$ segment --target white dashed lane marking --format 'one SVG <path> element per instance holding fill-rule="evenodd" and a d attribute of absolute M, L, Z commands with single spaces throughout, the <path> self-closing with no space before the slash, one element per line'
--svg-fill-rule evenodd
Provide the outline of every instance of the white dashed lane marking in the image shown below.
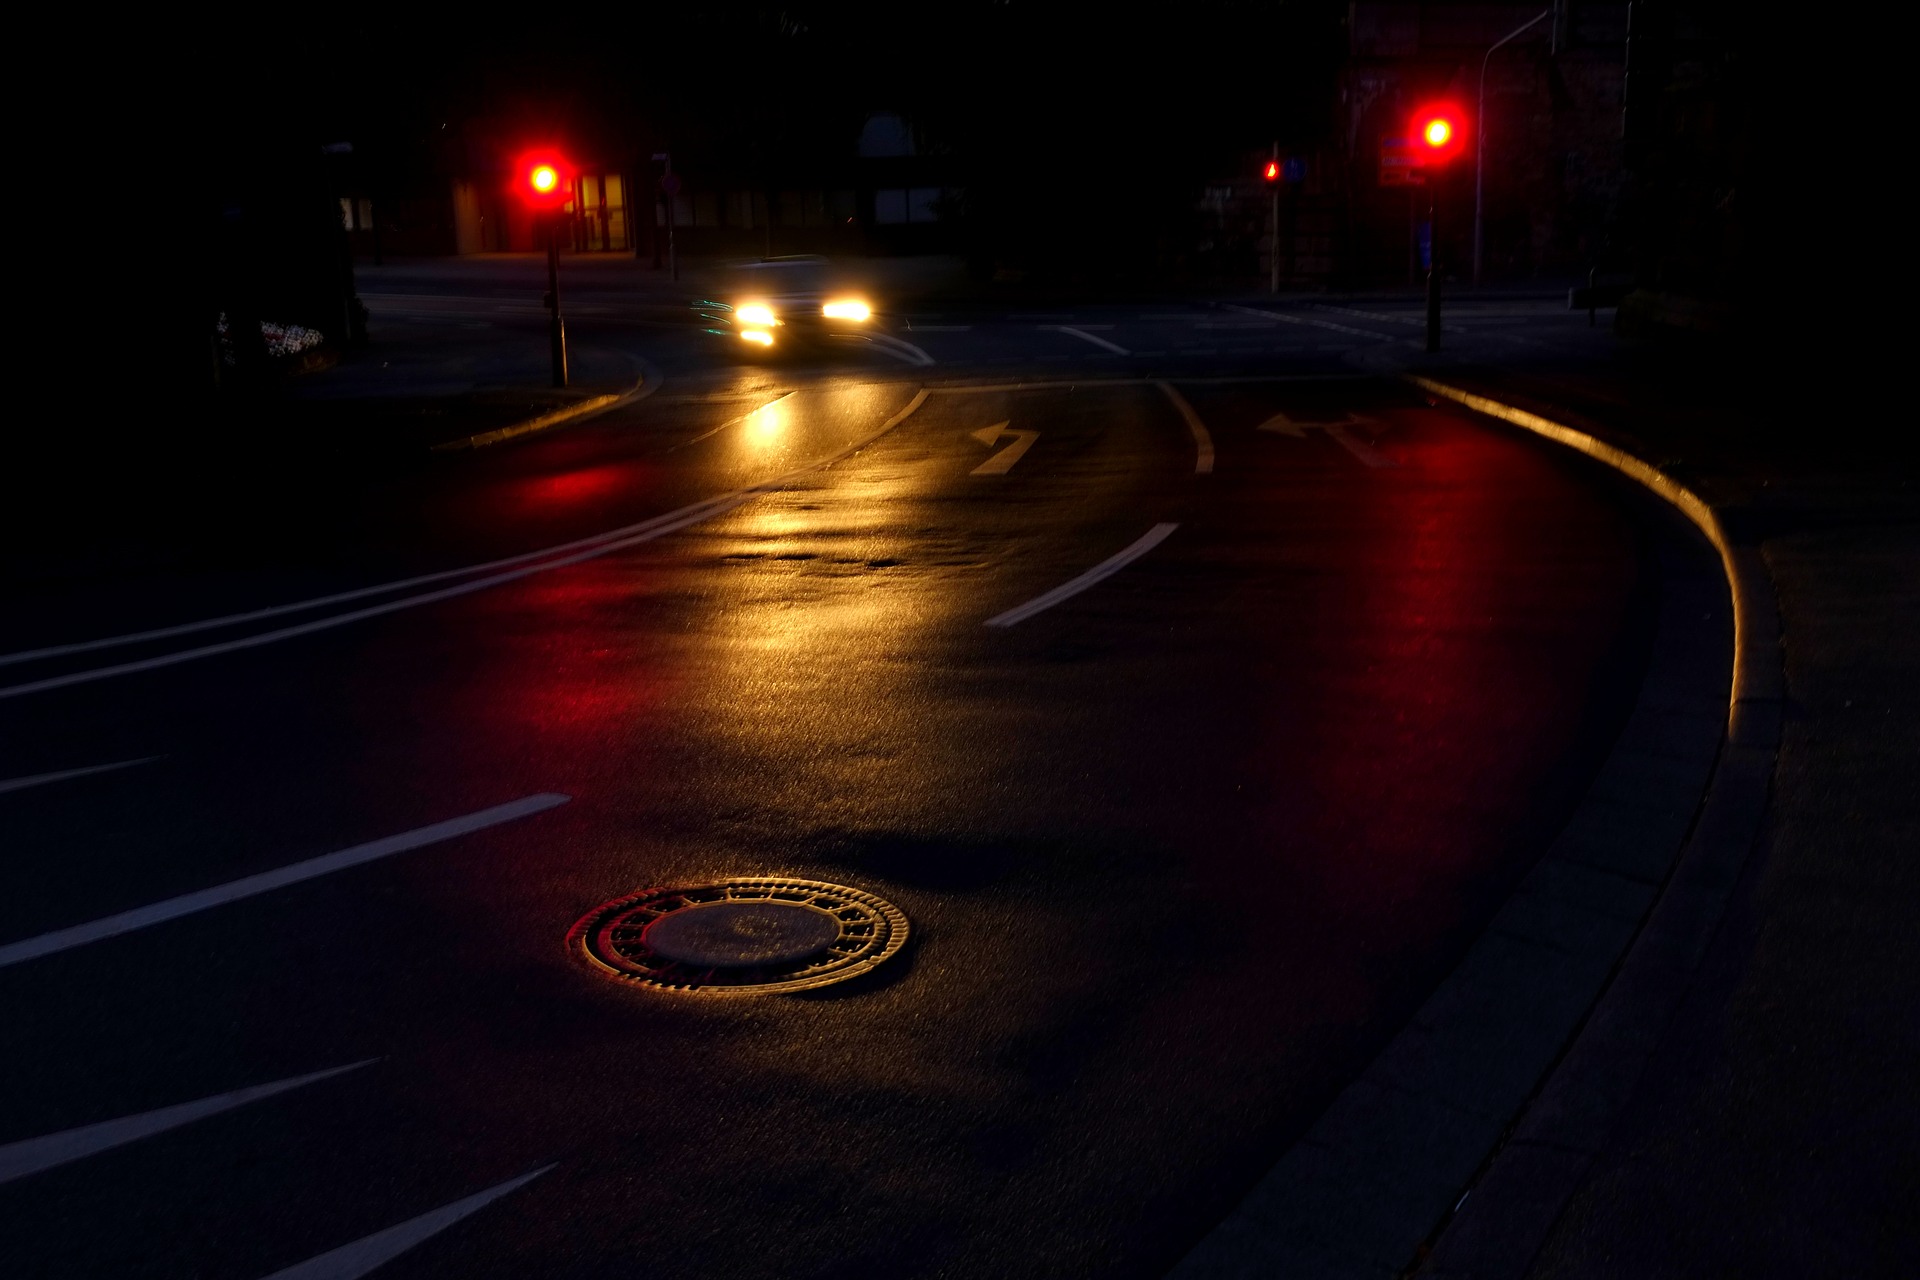
<path fill-rule="evenodd" d="M 159 760 L 158 755 L 110 763 L 0 780 L 0 794 L 27 789 L 59 782 L 118 770 Z"/>
<path fill-rule="evenodd" d="M 551 1164 L 295 1265 L 274 1272 L 263 1280 L 357 1280 L 500 1198 L 539 1177 L 556 1166 Z"/>
<path fill-rule="evenodd" d="M 114 1119 L 0 1146 L 0 1184 L 49 1170 L 255 1102 L 370 1065 L 380 1059 L 367 1060 Z"/>
<path fill-rule="evenodd" d="M 571 797 L 555 793 L 541 793 L 472 813 L 152 904 L 0 947 L 0 969 L 176 919 L 396 854 L 500 825 L 565 804 Z"/>
<path fill-rule="evenodd" d="M 1074 336 L 1114 354 L 1129 355 L 1129 350 L 1082 328 L 1066 325 L 1051 325 L 1043 327 Z"/>

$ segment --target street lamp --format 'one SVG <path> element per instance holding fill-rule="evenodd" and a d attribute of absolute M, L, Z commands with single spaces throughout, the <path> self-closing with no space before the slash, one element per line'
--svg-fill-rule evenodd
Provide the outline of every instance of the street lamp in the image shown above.
<path fill-rule="evenodd" d="M 1486 76 L 1492 53 L 1515 39 L 1554 14 L 1554 9 L 1550 7 L 1512 31 L 1490 46 L 1484 55 L 1479 80 L 1477 108 L 1475 117 L 1478 129 L 1476 152 L 1473 239 L 1472 280 L 1476 288 L 1480 285 L 1482 273 L 1482 198 L 1485 161 L 1486 121 Z"/>

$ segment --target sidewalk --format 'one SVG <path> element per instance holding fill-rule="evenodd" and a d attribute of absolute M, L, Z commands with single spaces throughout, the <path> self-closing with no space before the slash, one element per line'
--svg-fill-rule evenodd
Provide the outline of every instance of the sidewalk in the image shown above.
<path fill-rule="evenodd" d="M 1597 337 L 1589 348 L 1543 353 L 1467 349 L 1409 360 L 1454 383 L 1596 434 L 1659 466 L 1714 505 L 1734 544 L 1758 550 L 1777 599 L 1786 690 L 1765 818 L 1717 925 L 1642 1055 L 1638 1080 L 1609 1079 L 1622 1104 L 1606 1109 L 1595 1150 L 1554 1152 L 1575 1175 L 1562 1187 L 1529 1171 L 1526 1115 L 1437 1239 L 1421 1275 L 1573 1277 L 1854 1276 L 1909 1274 L 1920 1233 L 1920 843 L 1920 483 L 1890 420 L 1868 419 L 1840 380 L 1825 398 L 1780 382 L 1769 369 Z"/>
<path fill-rule="evenodd" d="M 333 366 L 284 378 L 217 401 L 149 401 L 76 386 L 68 418 L 35 439 L 15 478 L 32 480 L 0 519 L 0 576 L 15 586 L 58 594 L 73 585 L 130 581 L 198 566 L 260 563 L 273 546 L 316 545 L 319 533 L 355 507 L 359 494 L 426 474 L 435 464 L 435 448 L 525 427 L 571 409 L 593 410 L 648 388 L 644 361 L 604 345 L 573 340 L 569 387 L 552 389 L 544 314 L 515 315 L 484 326 L 459 317 L 417 319 L 375 310 L 368 346 L 344 352 Z"/>
<path fill-rule="evenodd" d="M 522 316 L 497 326 L 395 315 L 376 307 L 371 320 L 368 346 L 346 353 L 336 366 L 290 380 L 275 407 L 277 430 L 290 436 L 304 432 L 325 433 L 330 448 L 375 453 L 414 453 L 479 434 L 497 431 L 634 390 L 643 378 L 642 365 L 630 355 L 573 339 L 569 345 L 569 386 L 551 388 L 551 363 L 543 318 Z"/>

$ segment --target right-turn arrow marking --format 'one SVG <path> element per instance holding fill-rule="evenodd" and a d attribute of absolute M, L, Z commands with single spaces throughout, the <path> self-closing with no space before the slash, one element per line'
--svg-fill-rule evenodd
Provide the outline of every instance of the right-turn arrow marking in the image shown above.
<path fill-rule="evenodd" d="M 969 433 L 974 438 L 991 449 L 1005 436 L 1014 436 L 1013 442 L 970 472 L 976 476 L 1005 474 L 1025 453 L 1038 437 L 1038 431 L 1011 429 L 1008 422 L 1003 422 Z"/>

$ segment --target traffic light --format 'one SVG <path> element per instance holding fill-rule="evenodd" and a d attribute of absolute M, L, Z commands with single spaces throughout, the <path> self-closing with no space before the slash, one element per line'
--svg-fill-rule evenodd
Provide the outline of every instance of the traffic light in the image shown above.
<path fill-rule="evenodd" d="M 1410 130 L 1416 153 L 1425 168 L 1438 168 L 1455 159 L 1463 150 L 1466 130 L 1464 113 L 1450 103 L 1429 104 L 1415 113 Z"/>
<path fill-rule="evenodd" d="M 1267 162 L 1264 167 L 1263 176 L 1268 183 L 1278 183 L 1282 176 L 1282 169 L 1279 161 L 1275 159 Z"/>
<path fill-rule="evenodd" d="M 550 151 L 537 151 L 522 156 L 515 166 L 514 190 L 523 203 L 535 212 L 557 212 L 572 200 L 574 175 L 571 166 L 557 153 Z"/>
<path fill-rule="evenodd" d="M 545 230 L 548 277 L 548 289 L 545 302 L 548 309 L 553 386 L 566 387 L 569 381 L 566 341 L 559 286 L 559 253 L 566 222 L 559 216 L 573 200 L 575 177 L 573 166 L 555 150 L 540 149 L 520 154 L 513 166 L 510 190 L 535 217 L 536 226 Z"/>

